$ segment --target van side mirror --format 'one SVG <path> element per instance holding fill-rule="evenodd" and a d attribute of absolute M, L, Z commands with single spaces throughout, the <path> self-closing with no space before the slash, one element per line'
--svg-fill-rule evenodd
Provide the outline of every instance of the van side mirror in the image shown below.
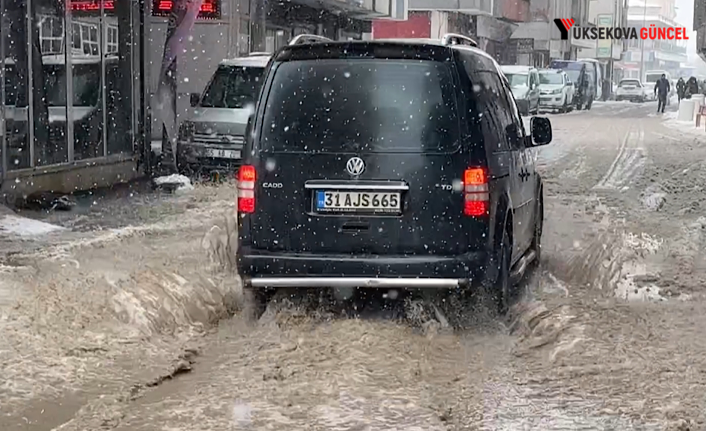
<path fill-rule="evenodd" d="M 193 107 L 197 107 L 199 104 L 201 95 L 198 93 L 191 93 L 190 96 L 190 106 Z"/>
<path fill-rule="evenodd" d="M 531 133 L 533 144 L 533 146 L 541 146 L 549 144 L 552 140 L 552 128 L 551 123 L 549 119 L 545 117 L 532 117 L 530 124 Z"/>

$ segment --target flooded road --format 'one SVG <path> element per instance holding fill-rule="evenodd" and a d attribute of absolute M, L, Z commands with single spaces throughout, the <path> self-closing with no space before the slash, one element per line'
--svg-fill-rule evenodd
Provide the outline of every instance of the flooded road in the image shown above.
<path fill-rule="evenodd" d="M 526 294 L 507 316 L 500 319 L 480 303 L 455 307 L 466 323 L 461 330 L 444 329 L 432 313 L 415 319 L 408 303 L 398 319 L 373 313 L 372 317 L 350 318 L 351 310 L 335 310 L 310 298 L 282 296 L 254 326 L 243 321 L 238 276 L 228 271 L 233 249 L 235 195 L 233 185 L 199 186 L 189 194 L 159 199 L 126 196 L 99 204 L 83 220 L 55 214 L 41 219 L 68 229 L 24 239 L 3 235 L 16 251 L 0 259 L 0 306 L 1 430 L 233 430 L 237 429 L 308 430 L 569 430 L 586 429 L 695 430 L 704 428 L 704 388 L 706 384 L 706 340 L 699 329 L 706 327 L 704 235 L 706 220 L 701 201 L 706 185 L 706 137 L 680 131 L 653 114 L 656 104 L 596 103 L 591 111 L 551 116 L 555 141 L 537 154 L 538 169 L 544 177 L 546 214 L 542 266 L 525 282 Z"/>

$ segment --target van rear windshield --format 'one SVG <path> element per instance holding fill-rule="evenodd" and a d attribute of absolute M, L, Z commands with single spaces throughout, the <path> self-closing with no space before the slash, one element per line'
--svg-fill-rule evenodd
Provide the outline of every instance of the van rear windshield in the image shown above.
<path fill-rule="evenodd" d="M 289 152 L 401 152 L 448 151 L 457 147 L 459 128 L 451 69 L 447 64 L 432 61 L 377 59 L 333 59 L 310 61 L 294 61 L 281 63 L 276 70 L 265 108 L 261 141 L 264 149 Z"/>
<path fill-rule="evenodd" d="M 241 109 L 246 107 L 246 105 L 254 105 L 260 89 L 264 68 L 258 67 L 248 67 L 220 66 L 216 71 L 212 79 L 201 100 L 200 107 L 219 108 Z"/>

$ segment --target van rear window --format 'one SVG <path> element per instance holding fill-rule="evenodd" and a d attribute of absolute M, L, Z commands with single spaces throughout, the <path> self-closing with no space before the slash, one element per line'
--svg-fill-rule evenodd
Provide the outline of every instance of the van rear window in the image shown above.
<path fill-rule="evenodd" d="M 327 60 L 283 62 L 277 67 L 264 113 L 261 144 L 264 149 L 289 152 L 403 152 L 448 151 L 457 147 L 459 129 L 451 70 L 448 64 L 432 61 L 377 59 L 333 59 Z"/>

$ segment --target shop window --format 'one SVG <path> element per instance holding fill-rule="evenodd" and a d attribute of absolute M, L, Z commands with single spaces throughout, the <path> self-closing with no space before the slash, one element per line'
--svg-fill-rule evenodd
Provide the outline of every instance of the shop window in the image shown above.
<path fill-rule="evenodd" d="M 118 27 L 114 26 L 108 26 L 106 30 L 106 53 L 118 53 Z"/>
<path fill-rule="evenodd" d="M 246 56 L 250 51 L 250 24 L 249 20 L 245 19 L 240 19 L 240 25 L 238 39 L 238 52 L 240 56 Z"/>
<path fill-rule="evenodd" d="M 287 45 L 291 37 L 291 30 L 285 30 L 277 28 L 267 28 L 266 31 L 266 52 L 273 52 L 282 47 Z"/>
<path fill-rule="evenodd" d="M 99 50 L 98 30 L 97 26 L 93 25 L 81 24 L 81 38 L 82 50 L 83 54 L 95 56 L 99 55 L 100 49 Z"/>
<path fill-rule="evenodd" d="M 72 50 L 79 53 L 82 52 L 81 33 L 81 25 L 75 22 L 72 26 Z"/>
<path fill-rule="evenodd" d="M 40 16 L 39 36 L 40 40 L 42 54 L 59 54 L 63 52 L 63 33 L 64 29 L 63 24 L 63 18 L 55 16 Z"/>

